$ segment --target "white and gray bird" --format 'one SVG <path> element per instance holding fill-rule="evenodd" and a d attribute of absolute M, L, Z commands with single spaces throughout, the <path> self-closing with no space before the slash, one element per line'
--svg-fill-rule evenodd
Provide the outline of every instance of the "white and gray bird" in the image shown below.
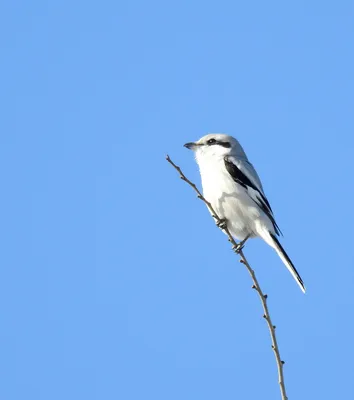
<path fill-rule="evenodd" d="M 277 238 L 281 232 L 276 222 L 269 202 L 265 196 L 261 182 L 257 173 L 253 166 L 249 161 L 240 143 L 234 137 L 224 134 L 208 134 L 196 142 L 187 143 L 183 146 L 194 151 L 200 171 L 204 196 L 211 204 L 218 216 L 225 221 L 232 236 L 241 242 L 242 247 L 248 238 L 259 237 L 274 249 L 299 285 L 302 291 L 305 292 L 305 286 L 299 274 Z"/>

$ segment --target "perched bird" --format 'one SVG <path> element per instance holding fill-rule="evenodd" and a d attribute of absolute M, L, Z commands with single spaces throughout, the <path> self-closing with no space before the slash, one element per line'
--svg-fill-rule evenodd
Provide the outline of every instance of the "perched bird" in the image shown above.
<path fill-rule="evenodd" d="M 269 246 L 273 247 L 304 293 L 305 287 L 303 281 L 289 257 L 281 245 L 277 237 L 281 232 L 276 222 L 269 202 L 266 197 L 259 177 L 253 166 L 249 161 L 240 143 L 234 138 L 225 134 L 208 134 L 196 142 L 185 143 L 185 147 L 194 151 L 196 160 L 199 166 L 204 196 L 211 204 L 218 216 L 226 225 L 232 236 L 239 240 L 238 250 L 241 250 L 248 238 L 261 237 Z"/>

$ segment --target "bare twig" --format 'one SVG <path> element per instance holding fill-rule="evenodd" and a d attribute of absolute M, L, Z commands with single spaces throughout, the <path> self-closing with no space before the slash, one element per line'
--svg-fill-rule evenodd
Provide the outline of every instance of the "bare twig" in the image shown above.
<path fill-rule="evenodd" d="M 266 321 L 269 329 L 272 343 L 272 349 L 273 349 L 277 365 L 280 390 L 281 394 L 282 400 L 288 400 L 285 387 L 283 371 L 283 367 L 284 361 L 281 359 L 278 345 L 275 331 L 276 327 L 272 323 L 267 303 L 268 294 L 264 294 L 257 279 L 254 271 L 249 264 L 242 250 L 238 250 L 237 244 L 226 225 L 222 224 L 222 220 L 215 211 L 210 202 L 207 201 L 194 183 L 192 182 L 185 176 L 180 167 L 173 162 L 167 154 L 166 160 L 179 172 L 180 178 L 191 186 L 197 194 L 197 197 L 205 203 L 220 229 L 228 236 L 228 240 L 232 245 L 233 250 L 241 257 L 240 261 L 247 269 L 252 279 L 253 283 L 252 288 L 256 290 L 260 298 L 264 312 L 263 317 Z"/>

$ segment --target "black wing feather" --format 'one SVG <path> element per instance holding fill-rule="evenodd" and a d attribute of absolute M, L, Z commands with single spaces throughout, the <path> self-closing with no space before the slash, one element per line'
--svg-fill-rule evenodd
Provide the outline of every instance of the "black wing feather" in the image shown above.
<path fill-rule="evenodd" d="M 229 161 L 226 156 L 224 159 L 226 169 L 229 173 L 235 182 L 236 182 L 247 190 L 251 187 L 257 193 L 257 197 L 258 203 L 250 196 L 250 197 L 265 213 L 269 218 L 273 224 L 276 233 L 278 236 L 281 232 L 274 218 L 272 210 L 268 200 L 265 196 L 256 186 L 233 162 Z"/>

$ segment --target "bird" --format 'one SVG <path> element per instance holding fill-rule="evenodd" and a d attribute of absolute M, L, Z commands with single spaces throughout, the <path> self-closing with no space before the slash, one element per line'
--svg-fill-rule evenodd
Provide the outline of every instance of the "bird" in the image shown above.
<path fill-rule="evenodd" d="M 240 251 L 249 238 L 259 237 L 274 249 L 304 293 L 306 289 L 303 281 L 291 260 L 280 243 L 278 237 L 282 234 L 274 216 L 272 209 L 263 189 L 261 181 L 254 167 L 248 159 L 244 149 L 236 138 L 222 133 L 211 133 L 204 136 L 196 142 L 185 143 L 184 147 L 194 151 L 196 160 L 200 172 L 204 197 L 212 206 L 217 215 L 217 225 L 223 229 L 226 225 L 231 235 L 240 242 L 235 250 Z"/>

